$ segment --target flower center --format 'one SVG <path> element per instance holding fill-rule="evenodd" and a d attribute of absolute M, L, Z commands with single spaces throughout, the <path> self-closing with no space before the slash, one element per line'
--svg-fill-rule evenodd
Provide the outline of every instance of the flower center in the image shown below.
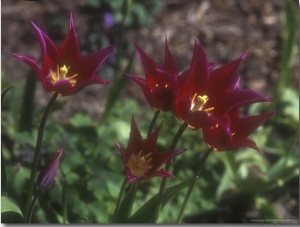
<path fill-rule="evenodd" d="M 60 80 L 68 80 L 71 84 L 73 87 L 76 83 L 76 78 L 78 75 L 79 74 L 75 74 L 71 76 L 67 76 L 68 71 L 70 67 L 68 67 L 65 65 L 59 68 L 58 64 L 55 72 L 51 70 L 50 71 L 50 75 L 51 81 L 53 84 Z"/>
<path fill-rule="evenodd" d="M 209 99 L 207 95 L 201 95 L 203 96 L 196 94 L 198 93 L 195 93 L 192 99 L 191 106 L 191 111 L 203 111 L 207 112 L 207 114 L 211 115 L 211 111 L 215 110 L 214 109 L 214 107 L 204 108 L 206 107 L 204 107 L 208 100 Z"/>
<path fill-rule="evenodd" d="M 139 155 L 134 155 L 134 153 L 128 162 L 127 166 L 130 168 L 134 176 L 143 176 L 148 170 L 152 168 L 153 167 L 149 164 L 152 160 L 151 155 L 151 153 L 146 154 L 148 155 L 142 156 L 141 157 L 142 151 L 141 151 L 137 154 Z"/>

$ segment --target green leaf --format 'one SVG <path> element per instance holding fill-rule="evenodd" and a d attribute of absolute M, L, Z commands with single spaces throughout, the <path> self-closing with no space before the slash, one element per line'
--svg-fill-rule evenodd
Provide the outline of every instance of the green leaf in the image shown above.
<path fill-rule="evenodd" d="M 1 196 L 3 195 L 7 195 L 7 180 L 6 171 L 5 162 L 4 160 L 2 148 L 1 150 Z"/>
<path fill-rule="evenodd" d="M 286 119 L 288 119 L 286 123 L 288 124 L 290 120 L 292 124 L 297 124 L 297 123 L 299 120 L 299 97 L 298 92 L 290 88 L 286 88 L 283 92 L 282 97 L 282 102 L 284 102 L 286 104 L 284 108 L 283 109 L 283 113 Z"/>
<path fill-rule="evenodd" d="M 294 159 L 292 155 L 291 157 L 284 156 L 278 160 L 275 164 L 273 164 L 269 170 L 266 175 L 267 177 L 273 180 L 281 178 L 286 178 L 292 175 L 293 177 L 295 173 L 295 170 L 297 173 L 298 167 L 298 159 L 295 157 Z"/>
<path fill-rule="evenodd" d="M 20 115 L 20 119 L 19 126 L 20 132 L 25 131 L 30 131 L 32 128 L 33 115 L 34 105 L 34 99 L 36 87 L 36 77 L 30 70 L 30 73 L 28 73 L 24 90 L 22 104 Z"/>
<path fill-rule="evenodd" d="M 1 105 L 2 105 L 4 98 L 6 94 L 12 87 L 9 87 L 7 88 L 2 92 L 1 97 Z"/>
<path fill-rule="evenodd" d="M 165 193 L 161 199 L 160 198 L 158 194 L 157 194 L 150 199 L 139 209 L 129 218 L 128 223 L 149 223 L 153 222 L 154 219 L 155 221 L 155 212 L 153 212 L 156 208 L 159 202 L 161 202 L 163 208 L 171 198 L 180 191 L 188 186 L 193 183 L 193 179 L 190 180 L 186 181 L 166 189 Z"/>
<path fill-rule="evenodd" d="M 279 92 L 282 92 L 286 87 L 288 81 L 290 81 L 290 70 L 291 66 L 295 59 L 296 55 L 297 46 L 298 24 L 297 12 L 296 7 L 293 1 L 289 0 L 286 5 L 285 9 L 282 16 L 283 32 L 283 33 L 282 56 L 280 66 L 280 80 L 278 84 L 279 86 Z"/>
<path fill-rule="evenodd" d="M 131 212 L 137 189 L 139 182 L 140 181 L 137 181 L 130 185 L 129 190 L 127 194 L 121 203 L 121 204 L 116 217 L 116 222 L 119 223 L 126 223 L 129 216 Z"/>
<path fill-rule="evenodd" d="M 13 199 L 10 198 L 6 196 L 1 196 L 1 213 L 8 212 L 14 212 L 20 214 L 22 217 L 23 215 L 20 209 Z"/>

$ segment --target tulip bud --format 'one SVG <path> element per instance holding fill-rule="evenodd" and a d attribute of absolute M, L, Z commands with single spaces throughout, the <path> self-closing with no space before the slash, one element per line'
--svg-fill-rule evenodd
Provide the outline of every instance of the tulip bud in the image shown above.
<path fill-rule="evenodd" d="M 46 166 L 40 173 L 37 180 L 37 188 L 40 189 L 47 189 L 51 187 L 54 182 L 57 168 L 59 163 L 59 161 L 63 151 L 62 149 L 59 149 L 53 156 L 51 160 Z"/>

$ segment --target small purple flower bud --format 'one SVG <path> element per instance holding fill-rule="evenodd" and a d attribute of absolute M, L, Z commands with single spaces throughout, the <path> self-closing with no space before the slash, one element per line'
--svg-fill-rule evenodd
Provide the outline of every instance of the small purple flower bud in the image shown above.
<path fill-rule="evenodd" d="M 40 173 L 37 180 L 37 188 L 40 189 L 47 189 L 51 187 L 54 182 L 57 168 L 63 151 L 62 149 L 59 149 L 53 156 L 50 162 L 46 166 Z"/>
<path fill-rule="evenodd" d="M 115 22 L 114 21 L 113 15 L 110 13 L 105 13 L 104 16 L 104 24 L 106 28 L 110 28 L 114 26 Z"/>

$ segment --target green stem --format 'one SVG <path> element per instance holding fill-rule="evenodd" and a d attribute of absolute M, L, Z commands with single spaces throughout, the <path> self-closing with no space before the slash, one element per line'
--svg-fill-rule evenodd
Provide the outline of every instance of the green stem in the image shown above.
<path fill-rule="evenodd" d="M 174 138 L 171 144 L 170 149 L 170 150 L 174 150 L 175 149 L 178 142 L 183 133 L 186 129 L 188 125 L 188 123 L 184 122 L 179 129 L 174 137 Z"/>
<path fill-rule="evenodd" d="M 156 110 L 158 111 L 155 111 L 155 113 L 151 122 L 148 130 L 147 136 L 148 138 L 151 133 L 155 124 L 160 113 L 160 110 Z"/>
<path fill-rule="evenodd" d="M 183 133 L 187 127 L 189 125 L 185 122 L 184 122 L 179 129 L 174 137 L 174 138 L 170 146 L 170 149 L 168 150 L 173 150 L 175 149 L 178 142 Z M 160 190 L 159 192 L 161 196 L 162 196 L 165 191 L 166 183 L 167 178 L 163 178 L 161 183 Z M 171 163 L 171 160 L 167 162 L 165 168 L 166 171 L 169 171 Z"/>
<path fill-rule="evenodd" d="M 68 220 L 67 215 L 67 206 L 68 200 L 67 193 L 68 185 L 66 176 L 62 168 L 62 165 L 59 165 L 59 167 L 62 177 L 62 188 L 63 186 L 62 193 L 62 198 L 61 196 L 62 204 L 62 213 L 63 221 L 62 219 L 63 224 L 66 224 Z"/>
<path fill-rule="evenodd" d="M 26 206 L 25 209 L 25 216 L 26 220 L 28 220 L 30 206 L 32 200 L 35 183 L 36 176 L 39 163 L 40 159 L 40 154 L 42 143 L 45 126 L 46 123 L 51 109 L 59 93 L 55 93 L 50 100 L 46 108 L 41 121 L 37 137 L 36 147 L 35 148 L 33 161 L 32 165 L 30 178 L 29 182 L 29 186 L 27 194 Z"/>
<path fill-rule="evenodd" d="M 115 210 L 113 216 L 112 221 L 110 222 L 114 223 L 116 220 L 118 212 L 119 213 L 121 202 L 123 198 L 125 193 L 125 189 L 127 184 L 127 179 L 126 176 L 122 184 L 119 194 L 117 201 Z"/>
<path fill-rule="evenodd" d="M 33 199 L 31 202 L 29 209 L 28 218 L 27 216 L 26 223 L 31 223 L 32 216 L 34 208 L 34 207 L 39 196 L 42 191 L 43 190 L 38 190 Z"/>
<path fill-rule="evenodd" d="M 210 154 L 213 150 L 213 148 L 208 148 L 205 153 L 202 157 L 200 161 L 198 170 L 197 171 L 193 181 L 189 188 L 187 193 L 186 195 L 183 203 L 179 214 L 177 219 L 176 223 L 180 223 L 181 220 L 186 207 L 188 201 L 190 197 L 195 186 L 196 182 L 199 177 L 204 166 L 204 164 L 206 160 Z"/>
<path fill-rule="evenodd" d="M 127 222 L 132 210 L 133 205 L 138 187 L 140 181 L 138 180 L 133 183 L 129 185 L 129 188 L 127 193 L 122 200 L 122 201 L 118 209 L 116 215 L 115 213 L 115 218 L 114 222 L 117 223 L 125 223 Z"/>
<path fill-rule="evenodd" d="M 167 178 L 162 178 L 161 185 L 160 183 L 159 196 L 160 198 L 159 203 L 157 207 L 155 213 L 156 211 L 155 220 L 153 221 L 156 221 L 159 215 L 159 213 L 162 208 L 162 203 L 161 203 L 163 195 L 165 192 L 166 188 L 166 184 Z M 172 142 L 170 146 L 170 150 L 174 150 L 175 149 L 178 142 L 180 138 L 184 132 L 188 125 L 188 123 L 184 122 L 179 129 L 174 137 Z M 171 164 L 171 160 L 170 160 L 166 163 L 165 168 L 166 169 L 164 170 L 169 171 Z"/>
<path fill-rule="evenodd" d="M 136 196 L 137 190 L 139 186 L 140 180 L 136 180 L 133 184 L 128 193 L 128 195 L 130 198 L 128 205 L 127 203 L 128 209 L 126 217 L 126 221 L 127 220 L 131 213 L 134 201 Z"/>

